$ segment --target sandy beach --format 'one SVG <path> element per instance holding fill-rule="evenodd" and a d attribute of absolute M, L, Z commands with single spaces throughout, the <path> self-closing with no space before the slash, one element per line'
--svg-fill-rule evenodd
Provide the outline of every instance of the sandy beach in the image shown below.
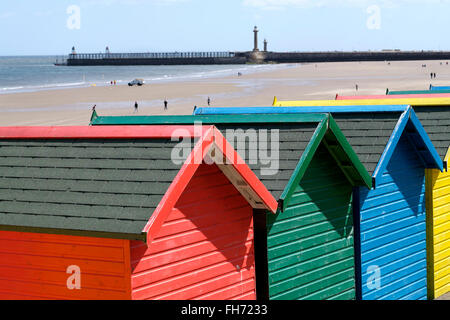
<path fill-rule="evenodd" d="M 135 100 L 139 105 L 138 115 L 191 114 L 194 106 L 202 107 L 206 106 L 207 97 L 211 97 L 211 106 L 220 107 L 261 106 L 270 106 L 275 95 L 282 100 L 305 99 L 334 99 L 335 95 L 384 94 L 386 89 L 396 90 L 417 89 L 426 90 L 430 83 L 437 85 L 450 85 L 450 66 L 444 61 L 413 61 L 409 62 L 365 62 L 302 64 L 295 64 L 280 66 L 269 71 L 223 77 L 177 81 L 148 83 L 142 87 L 130 87 L 126 85 L 108 86 L 92 86 L 84 88 L 63 89 L 20 93 L 0 94 L 0 126 L 47 125 L 88 125 L 92 107 L 94 104 L 99 115 L 132 115 Z M 164 99 L 168 99 L 168 110 L 164 112 L 163 103 Z M 436 79 L 430 80 L 430 71 L 438 74 Z M 358 83 L 359 91 L 354 87 Z"/>

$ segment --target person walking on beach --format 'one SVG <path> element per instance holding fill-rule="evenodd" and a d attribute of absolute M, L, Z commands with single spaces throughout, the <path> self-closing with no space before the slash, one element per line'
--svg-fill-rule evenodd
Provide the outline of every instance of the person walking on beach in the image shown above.
<path fill-rule="evenodd" d="M 168 110 L 168 102 L 165 98 L 164 103 L 164 110 Z"/>
<path fill-rule="evenodd" d="M 137 100 L 134 105 L 134 112 L 137 113 L 138 111 L 138 105 Z"/>
<path fill-rule="evenodd" d="M 357 83 L 356 85 L 355 88 L 356 86 L 356 91 L 358 91 L 359 87 Z"/>
<path fill-rule="evenodd" d="M 208 106 L 210 106 L 211 99 L 209 98 L 211 97 L 208 97 L 207 102 Z"/>

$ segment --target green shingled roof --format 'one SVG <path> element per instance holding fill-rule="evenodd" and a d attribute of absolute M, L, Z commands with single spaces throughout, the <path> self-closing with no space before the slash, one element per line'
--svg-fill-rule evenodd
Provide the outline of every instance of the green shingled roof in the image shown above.
<path fill-rule="evenodd" d="M 299 123 L 295 124 L 289 123 L 281 123 L 275 126 L 272 124 L 261 123 L 241 124 L 237 127 L 236 124 L 216 124 L 217 128 L 221 131 L 252 170 L 276 199 L 280 198 L 295 170 L 301 157 L 311 140 L 313 135 L 317 128 L 318 122 L 312 123 Z M 279 156 L 276 174 L 270 174 L 270 172 L 266 172 L 270 165 L 260 162 L 258 156 L 261 151 L 268 155 L 268 160 L 275 155 L 270 150 L 273 137 L 278 137 L 277 146 L 279 150 L 277 161 Z M 232 141 L 229 135 L 226 134 L 227 130 L 235 130 L 240 129 L 250 133 L 253 129 L 257 136 L 256 144 L 254 144 L 248 139 L 248 143 L 242 151 L 239 147 L 237 138 Z M 267 153 L 260 142 L 265 138 L 267 132 Z M 278 135 L 271 137 L 274 133 L 275 128 Z M 271 165 L 276 165 L 273 161 Z"/>
<path fill-rule="evenodd" d="M 49 230 L 53 233 L 105 236 L 115 238 L 143 239 L 141 232 L 182 166 L 170 161 L 172 148 L 177 143 L 166 139 L 112 140 L 88 139 L 90 140 L 0 140 L 0 230 L 32 231 Z"/>
<path fill-rule="evenodd" d="M 333 113 L 333 117 L 362 163 L 370 174 L 373 173 L 397 124 L 402 113 L 398 112 L 371 113 L 365 112 L 353 112 L 351 113 Z"/>

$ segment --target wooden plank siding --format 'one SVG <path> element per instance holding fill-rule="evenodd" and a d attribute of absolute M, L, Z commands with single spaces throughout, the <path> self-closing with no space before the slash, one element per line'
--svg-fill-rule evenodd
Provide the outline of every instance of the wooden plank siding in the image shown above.
<path fill-rule="evenodd" d="M 450 292 L 450 173 L 427 169 L 426 175 L 427 177 L 427 215 L 428 259 L 428 298 L 434 299 Z"/>
<path fill-rule="evenodd" d="M 256 299 L 256 293 L 253 236 L 253 209 L 224 175 L 216 165 L 202 164 L 177 202 L 158 234 L 148 247 L 141 242 L 131 241 L 132 299 L 190 300 L 195 299 Z"/>
<path fill-rule="evenodd" d="M 0 231 L 0 299 L 18 299 L 22 300 L 31 299 L 87 299 L 91 300 L 106 299 L 131 299 L 129 255 L 129 240 L 91 238 L 61 235 Z M 67 279 L 72 275 L 67 273 L 67 268 L 72 265 L 79 266 L 81 273 L 81 288 L 69 290 L 67 286 Z"/>
<path fill-rule="evenodd" d="M 427 295 L 426 252 L 426 227 L 425 180 L 424 165 L 420 159 L 405 135 L 403 134 L 388 164 L 381 177 L 377 182 L 376 189 L 368 191 L 362 188 L 360 193 L 361 209 L 361 254 L 362 296 L 363 300 L 407 300 L 426 299 Z"/>
<path fill-rule="evenodd" d="M 318 300 L 329 299 L 355 299 L 355 279 L 353 234 L 352 187 L 346 178 L 324 146 L 320 145 L 310 164 L 304 176 L 287 202 L 285 211 L 274 216 L 268 216 L 268 244 L 269 295 L 271 299 L 281 300 L 310 299 Z"/>

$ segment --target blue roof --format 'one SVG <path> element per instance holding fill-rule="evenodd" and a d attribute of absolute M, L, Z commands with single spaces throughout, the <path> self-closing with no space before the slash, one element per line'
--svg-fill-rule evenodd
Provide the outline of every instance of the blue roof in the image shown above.
<path fill-rule="evenodd" d="M 247 107 L 211 108 L 207 107 L 197 108 L 193 114 L 195 115 L 220 114 L 256 114 L 275 113 L 279 114 L 298 113 L 328 113 L 330 112 L 338 113 L 370 112 L 402 112 L 407 109 L 408 105 L 372 105 L 364 106 L 356 105 L 354 106 L 325 106 L 303 107 Z"/>
<path fill-rule="evenodd" d="M 436 86 L 430 85 L 430 90 L 433 91 L 446 90 L 450 90 L 450 86 Z"/>

